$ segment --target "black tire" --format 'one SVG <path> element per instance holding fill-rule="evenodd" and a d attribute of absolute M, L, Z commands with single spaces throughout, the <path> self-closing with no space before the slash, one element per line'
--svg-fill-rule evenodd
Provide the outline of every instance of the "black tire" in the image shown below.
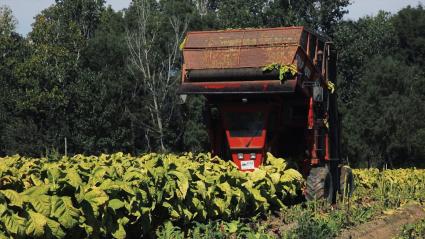
<path fill-rule="evenodd" d="M 338 194 L 339 193 L 342 197 L 346 197 L 347 198 L 351 197 L 354 190 L 354 177 L 352 171 L 352 169 L 348 166 L 341 166 L 340 171 L 340 182 Z"/>
<path fill-rule="evenodd" d="M 333 199 L 334 191 L 333 187 L 332 176 L 328 168 L 329 167 L 317 167 L 311 169 L 308 177 L 307 178 L 306 198 L 308 201 L 324 199 L 331 203 L 332 203 Z"/>

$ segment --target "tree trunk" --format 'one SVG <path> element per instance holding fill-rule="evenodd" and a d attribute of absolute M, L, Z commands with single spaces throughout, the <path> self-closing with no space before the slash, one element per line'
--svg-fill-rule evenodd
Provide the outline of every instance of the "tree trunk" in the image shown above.
<path fill-rule="evenodd" d="M 164 145 L 164 137 L 163 126 L 161 117 L 161 113 L 158 105 L 156 97 L 155 96 L 153 97 L 155 113 L 156 117 L 157 124 L 159 136 L 160 145 L 161 147 L 161 151 L 164 152 L 166 151 L 166 149 Z"/>

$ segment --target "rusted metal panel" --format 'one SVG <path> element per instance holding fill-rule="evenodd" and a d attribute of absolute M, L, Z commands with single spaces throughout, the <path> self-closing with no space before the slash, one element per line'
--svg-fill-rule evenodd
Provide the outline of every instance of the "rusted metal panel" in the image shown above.
<path fill-rule="evenodd" d="M 271 46 L 269 47 L 236 48 L 216 49 L 194 50 L 188 50 L 184 52 L 185 67 L 189 70 L 192 69 L 215 69 L 232 68 L 255 67 L 262 67 L 271 63 L 288 64 L 292 63 L 293 60 L 298 47 L 296 46 Z"/>
<path fill-rule="evenodd" d="M 295 53 L 300 43 L 301 35 L 303 31 L 303 27 L 290 27 L 288 28 L 254 29 L 219 31 L 195 32 L 188 33 L 187 40 L 184 47 L 184 59 L 186 69 L 213 69 L 232 68 L 255 67 L 261 67 L 273 63 L 287 64 L 292 63 Z"/>
<path fill-rule="evenodd" d="M 300 36 L 303 30 L 303 27 L 288 27 L 284 28 L 276 28 L 254 29 L 228 30 L 220 31 L 213 31 L 191 32 L 188 33 L 188 37 L 184 48 L 186 49 L 222 48 L 248 46 L 270 45 L 279 44 L 298 44 L 300 40 Z"/>
<path fill-rule="evenodd" d="M 282 28 L 250 29 L 218 31 L 189 32 L 183 50 L 184 63 L 182 70 L 182 84 L 180 88 L 180 93 L 199 94 L 264 93 L 271 93 L 294 92 L 296 87 L 303 88 L 305 82 L 316 80 L 321 77 L 321 72 L 313 63 L 313 57 L 318 49 L 317 44 L 324 44 L 325 37 L 307 30 L 303 27 L 286 27 Z M 294 79 L 283 83 L 274 75 L 273 80 L 265 74 L 261 74 L 264 66 L 275 63 L 282 65 L 293 64 L 297 65 L 298 76 Z"/>

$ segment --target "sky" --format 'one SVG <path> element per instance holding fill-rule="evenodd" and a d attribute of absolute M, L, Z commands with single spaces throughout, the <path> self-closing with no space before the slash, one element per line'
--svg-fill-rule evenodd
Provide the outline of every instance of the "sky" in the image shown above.
<path fill-rule="evenodd" d="M 356 20 L 360 17 L 377 14 L 379 10 L 383 10 L 395 13 L 399 10 L 408 5 L 415 6 L 419 4 L 425 5 L 425 0 L 351 0 L 352 4 L 348 7 L 349 13 L 343 19 L 349 19 Z M 54 3 L 54 0 L 0 0 L 0 5 L 8 5 L 12 10 L 14 15 L 18 21 L 17 30 L 20 34 L 25 35 L 31 30 L 31 25 L 34 21 L 34 17 L 42 10 Z M 106 0 L 107 4 L 110 4 L 114 10 L 120 10 L 129 6 L 130 0 Z"/>

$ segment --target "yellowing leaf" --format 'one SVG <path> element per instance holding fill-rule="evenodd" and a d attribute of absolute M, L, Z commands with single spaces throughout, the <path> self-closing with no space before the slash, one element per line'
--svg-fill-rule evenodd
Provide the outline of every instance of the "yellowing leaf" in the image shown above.
<path fill-rule="evenodd" d="M 23 206 L 24 201 L 24 197 L 17 192 L 13 190 L 8 189 L 6 190 L 0 190 L 0 194 L 1 193 L 9 200 L 9 204 L 13 206 L 16 206 L 22 208 Z"/>
<path fill-rule="evenodd" d="M 45 227 L 47 223 L 47 219 L 44 215 L 31 211 L 29 211 L 30 219 L 27 226 L 26 233 L 28 236 L 35 237 L 40 237 L 44 236 Z"/>
<path fill-rule="evenodd" d="M 67 182 L 75 188 L 79 187 L 82 183 L 82 180 L 80 176 L 76 170 L 74 169 L 69 169 L 68 171 L 67 169 L 67 174 L 66 176 Z"/>
<path fill-rule="evenodd" d="M 254 170 L 252 173 L 250 173 L 248 174 L 249 178 L 254 182 L 256 182 L 262 180 L 266 177 L 266 171 L 259 169 Z"/>
<path fill-rule="evenodd" d="M 82 199 L 87 201 L 88 202 L 93 205 L 99 206 L 103 205 L 107 200 L 108 202 L 108 195 L 102 190 L 100 188 L 94 187 L 89 191 L 85 193 L 83 193 L 83 195 Z"/>
<path fill-rule="evenodd" d="M 303 180 L 303 178 L 301 174 L 297 171 L 293 169 L 289 169 L 284 171 L 286 172 L 281 176 L 280 181 L 281 182 L 288 182 L 299 181 Z"/>
<path fill-rule="evenodd" d="M 179 189 L 180 194 L 176 194 L 178 195 L 180 199 L 184 199 L 186 196 L 189 186 L 189 182 L 188 177 L 184 174 L 180 172 L 176 171 L 172 171 L 168 173 L 171 175 L 175 175 L 177 177 L 178 181 L 177 180 L 177 185 Z"/>
<path fill-rule="evenodd" d="M 15 234 L 21 235 L 25 232 L 26 226 L 26 222 L 25 218 L 23 218 L 14 213 L 10 215 L 8 214 L 3 216 L 2 220 L 7 230 L 8 231 Z"/>
<path fill-rule="evenodd" d="M 108 202 L 108 206 L 115 210 L 117 210 L 123 207 L 124 207 L 125 203 L 122 201 L 118 199 L 113 199 Z"/>
<path fill-rule="evenodd" d="M 327 87 L 329 91 L 333 94 L 335 90 L 335 84 L 330 81 L 327 81 Z"/>
<path fill-rule="evenodd" d="M 185 37 L 181 44 L 179 46 L 180 51 L 182 51 L 183 50 L 187 40 L 187 37 Z"/>
<path fill-rule="evenodd" d="M 47 217 L 50 216 L 51 210 L 51 201 L 49 196 L 45 195 L 35 195 L 37 196 L 32 196 L 29 201 L 36 211 L 37 212 L 42 214 Z"/>
<path fill-rule="evenodd" d="M 47 225 L 51 232 L 54 237 L 59 238 L 64 238 L 66 235 L 64 231 L 62 229 L 59 223 L 51 219 L 47 218 Z"/>
<path fill-rule="evenodd" d="M 73 228 L 78 222 L 78 217 L 79 219 L 80 214 L 79 210 L 75 208 L 72 204 L 71 198 L 67 197 L 63 197 L 53 196 L 51 198 L 51 217 L 57 218 L 60 224 L 66 228 L 69 229 Z"/>

